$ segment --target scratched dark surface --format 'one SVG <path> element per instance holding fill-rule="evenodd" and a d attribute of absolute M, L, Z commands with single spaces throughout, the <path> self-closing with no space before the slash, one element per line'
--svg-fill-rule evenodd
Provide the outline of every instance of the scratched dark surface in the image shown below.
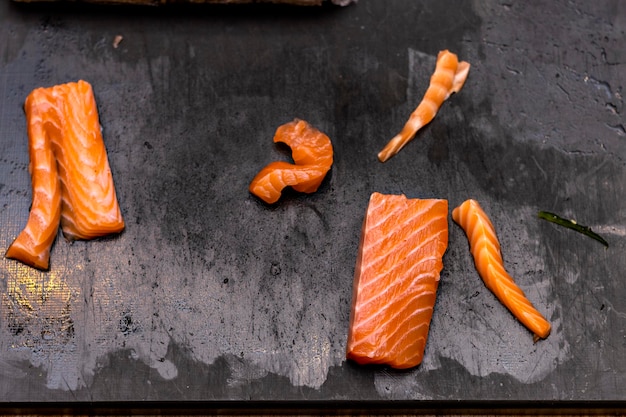
<path fill-rule="evenodd" d="M 60 236 L 52 248 L 50 272 L 38 272 L 3 257 L 0 262 L 0 402 L 201 402 L 293 401 L 297 404 L 370 403 L 376 404 L 490 401 L 626 402 L 626 225 L 626 117 L 623 98 L 626 74 L 626 3 L 618 1 L 488 1 L 482 2 L 362 0 L 348 7 L 294 8 L 264 5 L 146 9 L 0 3 L 0 249 L 3 253 L 26 223 L 31 198 L 25 119 L 21 105 L 31 89 L 85 78 L 94 88 L 110 162 L 127 228 L 119 237 L 69 244 Z M 449 200 L 451 209 L 469 197 L 480 201 L 497 228 L 507 269 L 554 327 L 549 339 L 536 343 L 484 286 L 475 272 L 464 232 L 450 220 L 450 240 L 423 364 L 409 372 L 357 366 L 344 360 L 354 266 L 361 223 L 369 195 L 375 191 Z M 298 116 L 331 136 L 336 162 L 318 192 L 307 196 L 288 191 L 279 203 L 269 208 L 247 192 L 249 181 L 267 162 L 289 159 L 288 151 L 271 143 L 276 127 Z M 450 49 L 472 65 L 465 87 L 445 103 L 436 118 L 401 153 L 383 165 L 376 160 L 377 151 L 397 132 L 422 97 L 440 49 Z M 550 210 L 590 226 L 608 240 L 609 247 L 537 218 L 537 210 Z"/>

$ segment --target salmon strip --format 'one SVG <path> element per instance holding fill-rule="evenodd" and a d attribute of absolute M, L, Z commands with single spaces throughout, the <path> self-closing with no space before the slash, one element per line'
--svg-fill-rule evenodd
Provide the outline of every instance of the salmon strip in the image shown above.
<path fill-rule="evenodd" d="M 49 103 L 53 100 L 48 91 L 41 89 L 34 91 L 27 97 L 24 108 L 26 113 L 29 142 L 29 171 L 31 175 L 32 201 L 29 217 L 26 226 L 6 251 L 5 257 L 15 259 L 29 266 L 43 270 L 49 269 L 50 251 L 57 234 L 61 216 L 61 188 L 58 175 L 56 162 L 50 139 L 50 135 L 47 131 L 50 121 L 54 124 L 58 116 L 52 105 L 43 105 L 39 103 Z"/>
<path fill-rule="evenodd" d="M 32 179 L 33 199 L 29 216 L 26 226 L 6 252 L 6 257 L 18 260 L 28 265 L 44 270 L 49 268 L 50 250 L 61 224 L 64 236 L 69 240 L 90 239 L 123 231 L 124 223 L 118 203 L 100 127 L 96 104 L 91 85 L 84 81 L 45 88 L 39 88 L 32 91 L 26 99 L 25 104 L 29 140 L 30 170 Z"/>
<path fill-rule="evenodd" d="M 87 240 L 121 232 L 125 226 L 119 206 L 105 146 L 102 136 L 95 99 L 91 85 L 83 80 L 77 82 L 51 87 L 51 94 L 58 99 L 61 124 L 55 127 L 61 134 L 51 136 L 57 160 L 62 189 L 62 211 L 61 224 L 64 236 L 69 240 Z"/>
<path fill-rule="evenodd" d="M 273 139 L 275 143 L 282 142 L 291 148 L 294 164 L 278 161 L 270 163 L 260 171 L 250 183 L 249 191 L 269 204 L 275 203 L 280 197 L 284 188 L 290 186 L 298 192 L 313 193 L 318 189 L 333 163 L 333 149 L 330 138 L 303 120 L 295 119 L 294 121 L 284 124 L 278 128 Z"/>
<path fill-rule="evenodd" d="M 434 72 L 431 77 L 429 86 L 422 100 L 411 115 L 400 133 L 390 140 L 386 146 L 379 152 L 378 157 L 381 162 L 385 162 L 400 151 L 407 143 L 413 139 L 418 130 L 432 121 L 444 101 L 448 99 L 451 94 L 459 92 L 464 84 L 469 72 L 470 64 L 464 61 L 459 62 L 456 54 L 452 53 L 447 50 L 439 52 Z"/>
<path fill-rule="evenodd" d="M 470 245 L 470 250 L 473 256 L 477 270 L 489 290 L 493 292 L 496 296 L 524 326 L 534 333 L 535 338 L 546 338 L 551 330 L 551 325 L 535 308 L 505 269 L 499 242 L 493 225 L 477 201 L 469 199 L 454 209 L 452 213 L 453 220 L 463 228 L 468 238 Z"/>
<path fill-rule="evenodd" d="M 436 294 L 443 264 L 442 259 L 448 244 L 448 204 L 446 200 L 434 199 L 409 199 L 402 195 L 388 195 L 374 192 L 370 198 L 363 225 L 354 277 L 352 304 L 346 357 L 360 364 L 383 364 L 400 369 L 415 367 L 421 363 L 423 357 L 436 298 Z"/>

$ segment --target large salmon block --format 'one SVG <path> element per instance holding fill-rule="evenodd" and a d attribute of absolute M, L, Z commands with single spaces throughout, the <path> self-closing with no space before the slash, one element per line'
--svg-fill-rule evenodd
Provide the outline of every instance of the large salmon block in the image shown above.
<path fill-rule="evenodd" d="M 62 191 L 62 202 L 61 225 L 65 237 L 69 240 L 87 240 L 121 232 L 125 226 L 118 201 L 105 145 L 103 140 L 95 98 L 92 87 L 87 81 L 80 81 L 58 85 L 47 89 L 57 107 L 55 116 L 46 122 L 55 152 Z"/>
<path fill-rule="evenodd" d="M 417 366 L 422 361 L 436 298 L 436 294 L 443 264 L 442 259 L 448 244 L 448 201 L 439 199 L 409 199 L 402 195 L 388 195 L 373 193 L 370 199 L 363 225 L 353 284 L 353 295 L 346 357 L 360 364 L 382 364 L 401 369 Z"/>

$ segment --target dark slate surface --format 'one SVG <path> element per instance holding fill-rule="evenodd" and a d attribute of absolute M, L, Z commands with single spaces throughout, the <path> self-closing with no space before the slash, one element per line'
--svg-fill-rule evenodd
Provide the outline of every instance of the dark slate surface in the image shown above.
<path fill-rule="evenodd" d="M 489 401 L 626 401 L 626 298 L 625 223 L 626 137 L 623 93 L 626 80 L 626 3 L 617 1 L 480 2 L 363 0 L 354 6 L 306 9 L 266 6 L 139 9 L 0 4 L 0 250 L 4 251 L 25 224 L 31 198 L 23 101 L 31 89 L 85 78 L 94 86 L 110 161 L 127 227 L 119 237 L 70 245 L 60 237 L 53 248 L 50 272 L 40 273 L 5 258 L 0 259 L 0 402 L 168 401 L 295 401 L 299 404 L 372 401 L 376 404 Z M 353 273 L 361 222 L 371 191 L 448 199 L 451 209 L 469 197 L 479 200 L 497 227 L 507 268 L 540 311 L 554 324 L 550 338 L 537 344 L 484 286 L 475 272 L 463 231 L 450 220 L 450 241 L 424 362 L 416 369 L 402 372 L 357 366 L 344 360 Z M 287 193 L 277 205 L 268 207 L 247 192 L 248 181 L 267 163 L 290 158 L 286 150 L 271 143 L 275 128 L 299 116 L 328 134 L 335 146 L 335 164 L 317 194 Z M 377 151 L 397 132 L 423 95 L 440 49 L 450 49 L 473 65 L 464 89 L 445 103 L 436 119 L 410 145 L 385 165 L 376 160 Z M 553 211 L 587 224 L 607 238 L 610 247 L 536 218 L 537 210 Z M 117 48 L 112 47 L 116 34 L 124 37 Z"/>

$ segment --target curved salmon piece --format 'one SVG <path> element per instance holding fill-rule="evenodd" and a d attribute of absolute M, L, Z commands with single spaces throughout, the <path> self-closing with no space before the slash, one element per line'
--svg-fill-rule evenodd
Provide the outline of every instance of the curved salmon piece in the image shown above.
<path fill-rule="evenodd" d="M 320 166 L 321 169 L 329 170 L 333 162 L 333 150 L 331 142 L 327 135 L 324 134 L 303 120 L 296 119 L 279 127 L 273 139 L 275 143 L 281 142 L 289 146 L 292 151 L 292 157 L 296 165 L 313 165 Z"/>
<path fill-rule="evenodd" d="M 436 298 L 436 294 L 443 264 L 442 259 L 448 244 L 448 204 L 446 200 L 430 199 L 408 199 L 403 195 L 388 195 L 372 193 L 363 225 L 354 277 L 352 303 L 346 357 L 360 364 L 385 364 L 398 369 L 410 368 L 419 365 L 422 361 Z"/>
<path fill-rule="evenodd" d="M 125 226 L 118 203 L 112 176 L 102 135 L 96 104 L 91 85 L 83 80 L 52 87 L 51 92 L 62 104 L 58 109 L 62 123 L 58 128 L 62 134 L 52 136 L 52 141 L 55 151 L 62 188 L 62 211 L 61 224 L 64 236 L 69 240 L 90 239 L 121 232 Z"/>
<path fill-rule="evenodd" d="M 61 214 L 61 188 L 57 171 L 57 166 L 46 123 L 57 118 L 54 105 L 49 104 L 54 101 L 46 89 L 36 89 L 27 97 L 24 108 L 26 113 L 29 142 L 29 170 L 31 174 L 32 192 L 32 202 L 29 216 L 26 226 L 6 251 L 5 257 L 15 259 L 27 265 L 46 271 L 49 267 L 50 249 L 57 235 Z"/>
<path fill-rule="evenodd" d="M 275 143 L 282 142 L 291 147 L 294 164 L 283 162 L 272 162 L 262 169 L 250 183 L 249 191 L 269 204 L 275 203 L 280 197 L 283 189 L 288 186 L 299 192 L 312 193 L 318 189 L 333 163 L 333 149 L 330 139 L 324 134 L 304 121 L 297 119 L 279 127 L 273 139 Z"/>
<path fill-rule="evenodd" d="M 470 64 L 464 61 L 459 62 L 457 56 L 447 50 L 443 50 L 438 55 L 435 69 L 430 80 L 429 86 L 421 102 L 411 115 L 400 133 L 390 140 L 386 146 L 379 152 L 378 157 L 381 162 L 385 162 L 390 158 L 395 155 L 414 137 L 418 130 L 432 121 L 444 101 L 453 93 L 458 93 L 464 84 L 470 69 Z"/>
<path fill-rule="evenodd" d="M 260 171 L 255 177 L 250 187 L 250 191 L 255 195 L 269 204 L 273 204 L 280 198 L 282 191 L 285 187 L 290 186 L 297 191 L 307 193 L 315 192 L 318 188 L 325 174 L 323 170 L 315 166 L 308 165 L 302 166 L 292 164 L 280 161 L 276 161 L 269 164 Z"/>
<path fill-rule="evenodd" d="M 523 325 L 533 332 L 536 338 L 546 338 L 551 330 L 551 325 L 535 308 L 505 269 L 499 242 L 493 225 L 478 203 L 471 199 L 466 201 L 452 211 L 453 220 L 463 228 L 468 238 L 470 245 L 470 250 L 473 256 L 477 270 L 486 285 Z"/>

